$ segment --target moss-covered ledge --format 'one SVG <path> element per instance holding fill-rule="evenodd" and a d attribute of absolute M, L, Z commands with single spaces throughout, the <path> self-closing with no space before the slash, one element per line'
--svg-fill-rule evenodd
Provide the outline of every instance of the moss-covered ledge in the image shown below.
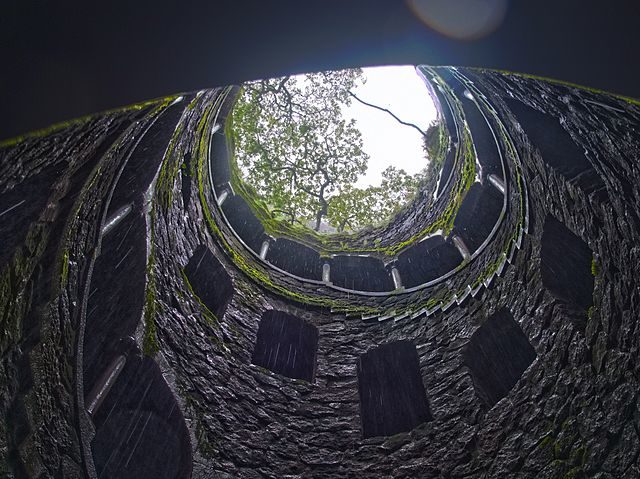
<path fill-rule="evenodd" d="M 455 217 L 465 195 L 475 180 L 476 174 L 475 156 L 471 137 L 459 102 L 443 80 L 438 85 L 446 92 L 449 104 L 453 105 L 454 124 L 440 128 L 440 135 L 447 135 L 447 141 L 440 143 L 444 146 L 434 161 L 441 169 L 449 144 L 447 129 L 456 128 L 456 137 L 461 138 L 460 146 L 452 145 L 455 150 L 452 176 L 443 192 L 434 202 L 433 192 L 424 187 L 416 194 L 415 198 L 384 224 L 368 227 L 352 233 L 320 234 L 308 228 L 289 223 L 272 215 L 267 206 L 252 186 L 243 181 L 234 154 L 233 114 L 218 116 L 218 123 L 224 125 L 224 136 L 229 157 L 230 183 L 233 191 L 244 199 L 263 226 L 266 234 L 275 238 L 287 238 L 301 243 L 317 251 L 322 257 L 340 253 L 366 254 L 377 257 L 386 262 L 392 260 L 402 251 L 430 234 L 441 231 L 446 235 L 451 231 Z M 237 89 L 235 95 L 226 100 L 232 104 L 226 107 L 227 111 L 232 109 L 232 105 L 239 93 Z M 433 182 L 425 186 L 435 187 Z"/>
<path fill-rule="evenodd" d="M 503 223 L 489 247 L 470 262 L 466 261 L 440 281 L 410 290 L 402 289 L 381 295 L 366 295 L 356 294 L 347 296 L 325 284 L 315 282 L 308 284 L 287 276 L 263 263 L 253 254 L 241 245 L 222 217 L 216 206 L 214 185 L 209 182 L 209 151 L 215 126 L 221 123 L 220 112 L 225 110 L 221 94 L 206 110 L 199 122 L 196 134 L 198 139 L 191 156 L 196 159 L 193 175 L 197 179 L 200 202 L 208 228 L 225 253 L 240 271 L 264 288 L 290 301 L 363 318 L 395 318 L 408 317 L 450 308 L 454 304 L 460 304 L 474 290 L 474 295 L 482 288 L 490 284 L 495 276 L 502 273 L 507 264 L 507 259 L 512 260 L 515 252 L 521 245 L 526 213 L 525 187 L 522 180 L 520 166 L 511 167 L 508 183 L 517 187 L 510 189 L 509 209 L 501 218 Z M 499 131 L 500 146 L 510 164 L 518 161 L 515 147 L 504 131 Z M 469 137 L 466 158 L 476 157 Z M 467 134 L 462 131 L 460 138 Z M 475 177 L 475 160 L 473 171 Z"/>

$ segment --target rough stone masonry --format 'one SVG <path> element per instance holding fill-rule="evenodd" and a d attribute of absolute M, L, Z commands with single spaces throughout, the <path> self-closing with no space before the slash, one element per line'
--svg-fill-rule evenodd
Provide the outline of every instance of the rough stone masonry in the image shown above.
<path fill-rule="evenodd" d="M 217 176 L 228 160 L 218 138 L 235 90 L 220 88 L 163 99 L 74 121 L 4 143 L 0 155 L 0 476 L 20 478 L 449 478 L 640 478 L 640 371 L 638 317 L 640 310 L 640 106 L 634 101 L 568 85 L 506 73 L 457 68 L 422 69 L 432 84 L 452 138 L 446 183 L 438 200 L 425 193 L 385 228 L 367 232 L 359 244 L 405 245 L 388 258 L 345 251 L 333 256 L 296 238 L 269 238 L 249 210 L 238 218 L 225 202 L 242 202 Z M 452 210 L 456 216 L 451 234 L 412 244 L 409 239 Z M 460 189 L 469 157 L 476 176 L 471 189 Z M 272 243 L 261 258 L 258 250 L 265 241 Z"/>

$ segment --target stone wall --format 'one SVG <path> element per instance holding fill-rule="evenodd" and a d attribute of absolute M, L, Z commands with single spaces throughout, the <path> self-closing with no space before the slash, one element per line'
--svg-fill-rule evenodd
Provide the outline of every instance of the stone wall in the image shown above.
<path fill-rule="evenodd" d="M 263 264 L 246 252 L 222 220 L 208 181 L 208 141 L 227 90 L 217 89 L 136 109 L 103 115 L 0 150 L 0 204 L 2 249 L 0 315 L 2 331 L 0 470 L 7 477 L 120 477 L 273 478 L 387 477 L 426 478 L 632 478 L 640 476 L 640 399 L 638 392 L 640 221 L 639 106 L 612 96 L 520 76 L 479 70 L 436 69 L 455 93 L 468 89 L 483 111 L 509 167 L 504 173 L 507 207 L 497 230 L 480 255 L 462 264 L 439 288 L 368 297 L 301 282 Z M 254 358 L 262 318 L 283 313 L 304 322 L 282 335 L 274 328 L 266 351 L 278 351 L 278 344 L 315 345 L 302 331 L 318 331 L 313 374 L 301 375 Z M 549 136 L 530 132 L 537 118 L 554 125 Z M 347 314 L 346 306 L 370 311 Z M 32 201 L 20 203 L 28 191 Z"/>

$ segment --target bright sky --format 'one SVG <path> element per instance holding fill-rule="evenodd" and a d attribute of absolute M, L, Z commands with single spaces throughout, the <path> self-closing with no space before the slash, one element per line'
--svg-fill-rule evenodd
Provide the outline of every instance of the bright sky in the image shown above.
<path fill-rule="evenodd" d="M 410 174 L 416 173 L 427 165 L 423 152 L 421 136 L 415 129 L 400 124 L 386 113 L 361 104 L 354 99 L 351 106 L 344 111 L 345 117 L 356 118 L 357 127 L 362 133 L 364 150 L 370 156 L 367 174 L 358 180 L 355 186 L 364 187 L 380 183 L 382 171 L 390 165 L 403 169 Z M 437 116 L 436 109 L 425 85 L 416 72 L 413 65 L 363 68 L 366 83 L 353 91 L 362 100 L 388 109 L 405 122 L 414 123 L 424 131 Z"/>

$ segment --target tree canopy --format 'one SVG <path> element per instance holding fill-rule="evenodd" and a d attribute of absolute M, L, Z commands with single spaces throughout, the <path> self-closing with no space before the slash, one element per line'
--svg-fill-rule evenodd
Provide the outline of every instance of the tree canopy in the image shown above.
<path fill-rule="evenodd" d="M 357 188 L 354 183 L 366 172 L 369 158 L 363 147 L 362 136 L 354 120 L 344 118 L 342 111 L 354 99 L 361 101 L 352 92 L 356 86 L 364 81 L 361 69 L 350 69 L 262 80 L 244 84 L 232 111 L 234 157 L 243 175 L 243 180 L 250 185 L 265 202 L 274 216 L 290 222 L 309 226 L 316 230 L 344 231 L 378 223 L 397 211 L 417 190 L 425 171 L 413 176 L 400 169 L 389 167 L 384 171 L 382 185 Z"/>
<path fill-rule="evenodd" d="M 369 225 L 374 225 L 398 212 L 402 206 L 408 202 L 417 190 L 424 177 L 424 170 L 415 175 L 409 175 L 404 170 L 389 166 L 382 173 L 383 180 L 379 186 L 370 186 L 366 188 L 357 188 L 349 185 L 330 200 L 328 215 L 331 223 L 338 231 L 353 230 Z"/>

